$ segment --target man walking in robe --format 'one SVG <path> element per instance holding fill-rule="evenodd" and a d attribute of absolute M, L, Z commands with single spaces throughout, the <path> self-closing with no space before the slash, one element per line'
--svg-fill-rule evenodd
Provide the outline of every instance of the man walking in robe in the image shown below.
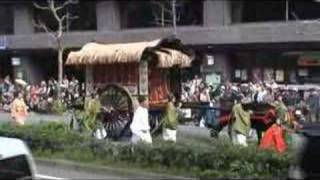
<path fill-rule="evenodd" d="M 234 105 L 232 111 L 232 122 L 229 127 L 231 131 L 231 137 L 233 144 L 240 145 L 247 147 L 248 146 L 247 141 L 247 137 L 249 136 L 250 128 L 251 130 L 251 125 L 250 116 L 251 112 L 244 109 L 243 105 L 249 103 L 250 100 L 247 98 L 242 97 L 241 102 Z"/>
<path fill-rule="evenodd" d="M 165 141 L 169 141 L 176 142 L 177 129 L 178 125 L 178 115 L 177 110 L 174 104 L 175 102 L 175 97 L 171 94 L 170 94 L 168 99 L 169 101 L 166 108 L 165 115 L 163 121 L 163 138 Z"/>
<path fill-rule="evenodd" d="M 135 112 L 134 113 L 133 119 L 131 124 L 130 127 L 132 133 L 131 142 L 133 143 L 137 143 L 140 141 L 150 144 L 152 143 L 152 138 L 150 132 L 150 128 L 148 114 L 148 100 L 143 96 L 138 97 L 139 105 Z"/>

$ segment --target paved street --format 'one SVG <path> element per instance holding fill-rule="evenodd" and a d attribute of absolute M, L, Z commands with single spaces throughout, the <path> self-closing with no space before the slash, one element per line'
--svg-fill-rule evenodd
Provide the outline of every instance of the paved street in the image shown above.
<path fill-rule="evenodd" d="M 59 165 L 61 166 L 56 165 L 54 166 L 42 163 L 37 162 L 37 168 L 38 174 L 37 172 L 37 177 L 43 179 L 124 179 L 125 177 L 126 176 L 112 174 L 108 173 L 101 173 L 94 172 L 87 170 L 87 171 L 83 169 L 80 170 L 75 168 L 63 166 Z"/>
<path fill-rule="evenodd" d="M 162 174 L 157 174 L 143 171 L 139 171 L 127 169 L 122 169 L 107 167 L 98 167 L 86 164 L 76 163 L 68 161 L 60 160 L 51 161 L 40 159 L 36 159 L 37 169 L 37 173 L 36 177 L 43 179 L 190 179 L 192 178 L 187 178 L 179 176 L 180 177 L 174 176 L 169 176 Z"/>

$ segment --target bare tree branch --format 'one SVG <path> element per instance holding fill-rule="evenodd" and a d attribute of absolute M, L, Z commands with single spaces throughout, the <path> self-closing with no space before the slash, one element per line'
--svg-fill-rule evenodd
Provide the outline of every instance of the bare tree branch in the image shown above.
<path fill-rule="evenodd" d="M 68 11 L 59 13 L 57 12 L 67 7 L 70 4 L 75 4 L 79 1 L 77 0 L 70 0 L 64 1 L 64 3 L 63 4 L 59 6 L 57 1 L 53 0 L 47 0 L 47 6 L 41 6 L 35 3 L 34 4 L 35 7 L 42 10 L 47 10 L 53 15 L 55 20 L 58 25 L 58 29 L 54 31 L 53 31 L 46 26 L 43 22 L 39 21 L 37 23 L 33 21 L 34 26 L 38 27 L 42 29 L 55 40 L 55 48 L 58 52 L 58 82 L 62 84 L 63 72 L 63 55 L 64 49 L 63 34 L 65 30 L 69 27 L 69 22 L 66 26 L 64 23 L 65 20 L 74 19 L 78 18 L 76 17 L 72 17 L 69 13 Z M 59 97 L 61 92 L 59 86 L 58 91 L 58 95 Z M 62 16 L 61 13 L 65 13 Z"/>
<path fill-rule="evenodd" d="M 74 20 L 79 18 L 79 16 L 71 16 L 69 13 L 68 15 L 68 19 L 70 20 Z"/>
<path fill-rule="evenodd" d="M 68 18 L 68 14 L 66 14 L 61 17 L 60 18 L 60 19 L 62 22 Z"/>
<path fill-rule="evenodd" d="M 42 6 L 38 4 L 35 2 L 33 2 L 33 4 L 36 9 L 45 10 L 51 11 L 50 10 L 50 8 L 46 6 Z"/>
<path fill-rule="evenodd" d="M 58 11 L 65 8 L 67 6 L 73 4 L 78 4 L 78 0 L 68 0 L 64 2 L 61 6 L 57 7 L 56 6 L 56 11 Z"/>
<path fill-rule="evenodd" d="M 163 2 L 165 1 L 160 1 L 162 2 L 155 0 L 151 1 L 152 5 L 153 4 L 161 7 L 165 5 Z"/>
<path fill-rule="evenodd" d="M 49 34 L 55 41 L 57 37 L 56 36 L 56 35 L 53 30 L 46 26 L 42 21 L 39 21 L 37 22 L 34 21 L 32 22 L 34 26 L 43 30 L 48 34 Z"/>

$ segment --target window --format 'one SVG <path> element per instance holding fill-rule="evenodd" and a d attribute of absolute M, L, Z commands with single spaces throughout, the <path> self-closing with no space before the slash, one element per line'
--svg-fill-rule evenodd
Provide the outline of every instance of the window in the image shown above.
<path fill-rule="evenodd" d="M 9 4 L 0 4 L 0 17 L 3 17 L 1 18 L 0 19 L 0 35 L 9 34 L 13 34 L 14 30 L 14 20 L 13 7 Z"/>
<path fill-rule="evenodd" d="M 291 20 L 298 20 L 319 19 L 320 17 L 320 2 L 316 2 L 315 0 L 311 0 L 297 1 L 290 0 L 289 3 L 289 16 Z"/>
<path fill-rule="evenodd" d="M 72 7 L 68 8 L 69 13 L 73 14 L 73 16 L 77 16 L 79 17 L 71 22 L 70 23 L 69 31 L 78 30 L 97 30 L 97 26 L 96 9 L 96 2 L 94 1 L 80 1 L 80 3 L 71 8 Z"/>
<path fill-rule="evenodd" d="M 305 0 L 301 1 L 291 0 L 264 0 L 256 1 L 245 0 L 241 1 L 232 1 L 232 14 L 233 22 L 255 22 L 274 21 L 297 20 L 305 20 L 320 19 L 320 2 L 313 0 Z"/>
<path fill-rule="evenodd" d="M 280 21 L 285 20 L 286 16 L 286 1 L 284 0 L 271 1 L 269 0 L 263 0 L 255 1 L 245 0 L 244 2 L 243 0 L 242 18 L 241 22 L 249 22 L 270 21 Z"/>
<path fill-rule="evenodd" d="M 154 27 L 162 27 L 171 26 L 172 22 L 172 18 L 171 1 L 165 0 L 153 0 L 151 1 L 120 1 L 120 8 L 121 18 L 122 24 L 120 25 L 124 28 L 131 28 Z M 203 22 L 203 1 L 193 1 L 177 0 L 176 11 L 177 25 L 201 25 Z"/>

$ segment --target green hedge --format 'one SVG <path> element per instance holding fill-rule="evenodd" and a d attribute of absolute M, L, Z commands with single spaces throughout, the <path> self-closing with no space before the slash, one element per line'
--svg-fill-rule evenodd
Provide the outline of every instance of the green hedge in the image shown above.
<path fill-rule="evenodd" d="M 18 137 L 25 140 L 32 149 L 35 152 L 49 156 L 56 153 L 67 159 L 89 162 L 98 160 L 110 163 L 115 162 L 115 163 L 122 162 L 141 167 L 160 167 L 161 169 L 174 170 L 198 177 L 204 178 L 221 177 L 232 177 L 237 178 L 242 177 L 260 177 L 258 178 L 282 177 L 287 175 L 289 164 L 292 158 L 289 153 L 280 155 L 274 152 L 262 151 L 258 151 L 254 146 L 246 148 L 231 145 L 227 142 L 223 141 L 218 141 L 212 142 L 212 146 L 201 147 L 196 142 L 173 144 L 157 140 L 151 145 L 140 144 L 138 145 L 133 145 L 126 143 L 119 143 L 95 140 L 88 137 L 69 130 L 66 125 L 59 123 L 50 123 L 46 124 L 42 123 L 38 125 L 29 125 L 17 128 L 10 125 L 6 124 L 0 126 L 0 136 Z"/>

